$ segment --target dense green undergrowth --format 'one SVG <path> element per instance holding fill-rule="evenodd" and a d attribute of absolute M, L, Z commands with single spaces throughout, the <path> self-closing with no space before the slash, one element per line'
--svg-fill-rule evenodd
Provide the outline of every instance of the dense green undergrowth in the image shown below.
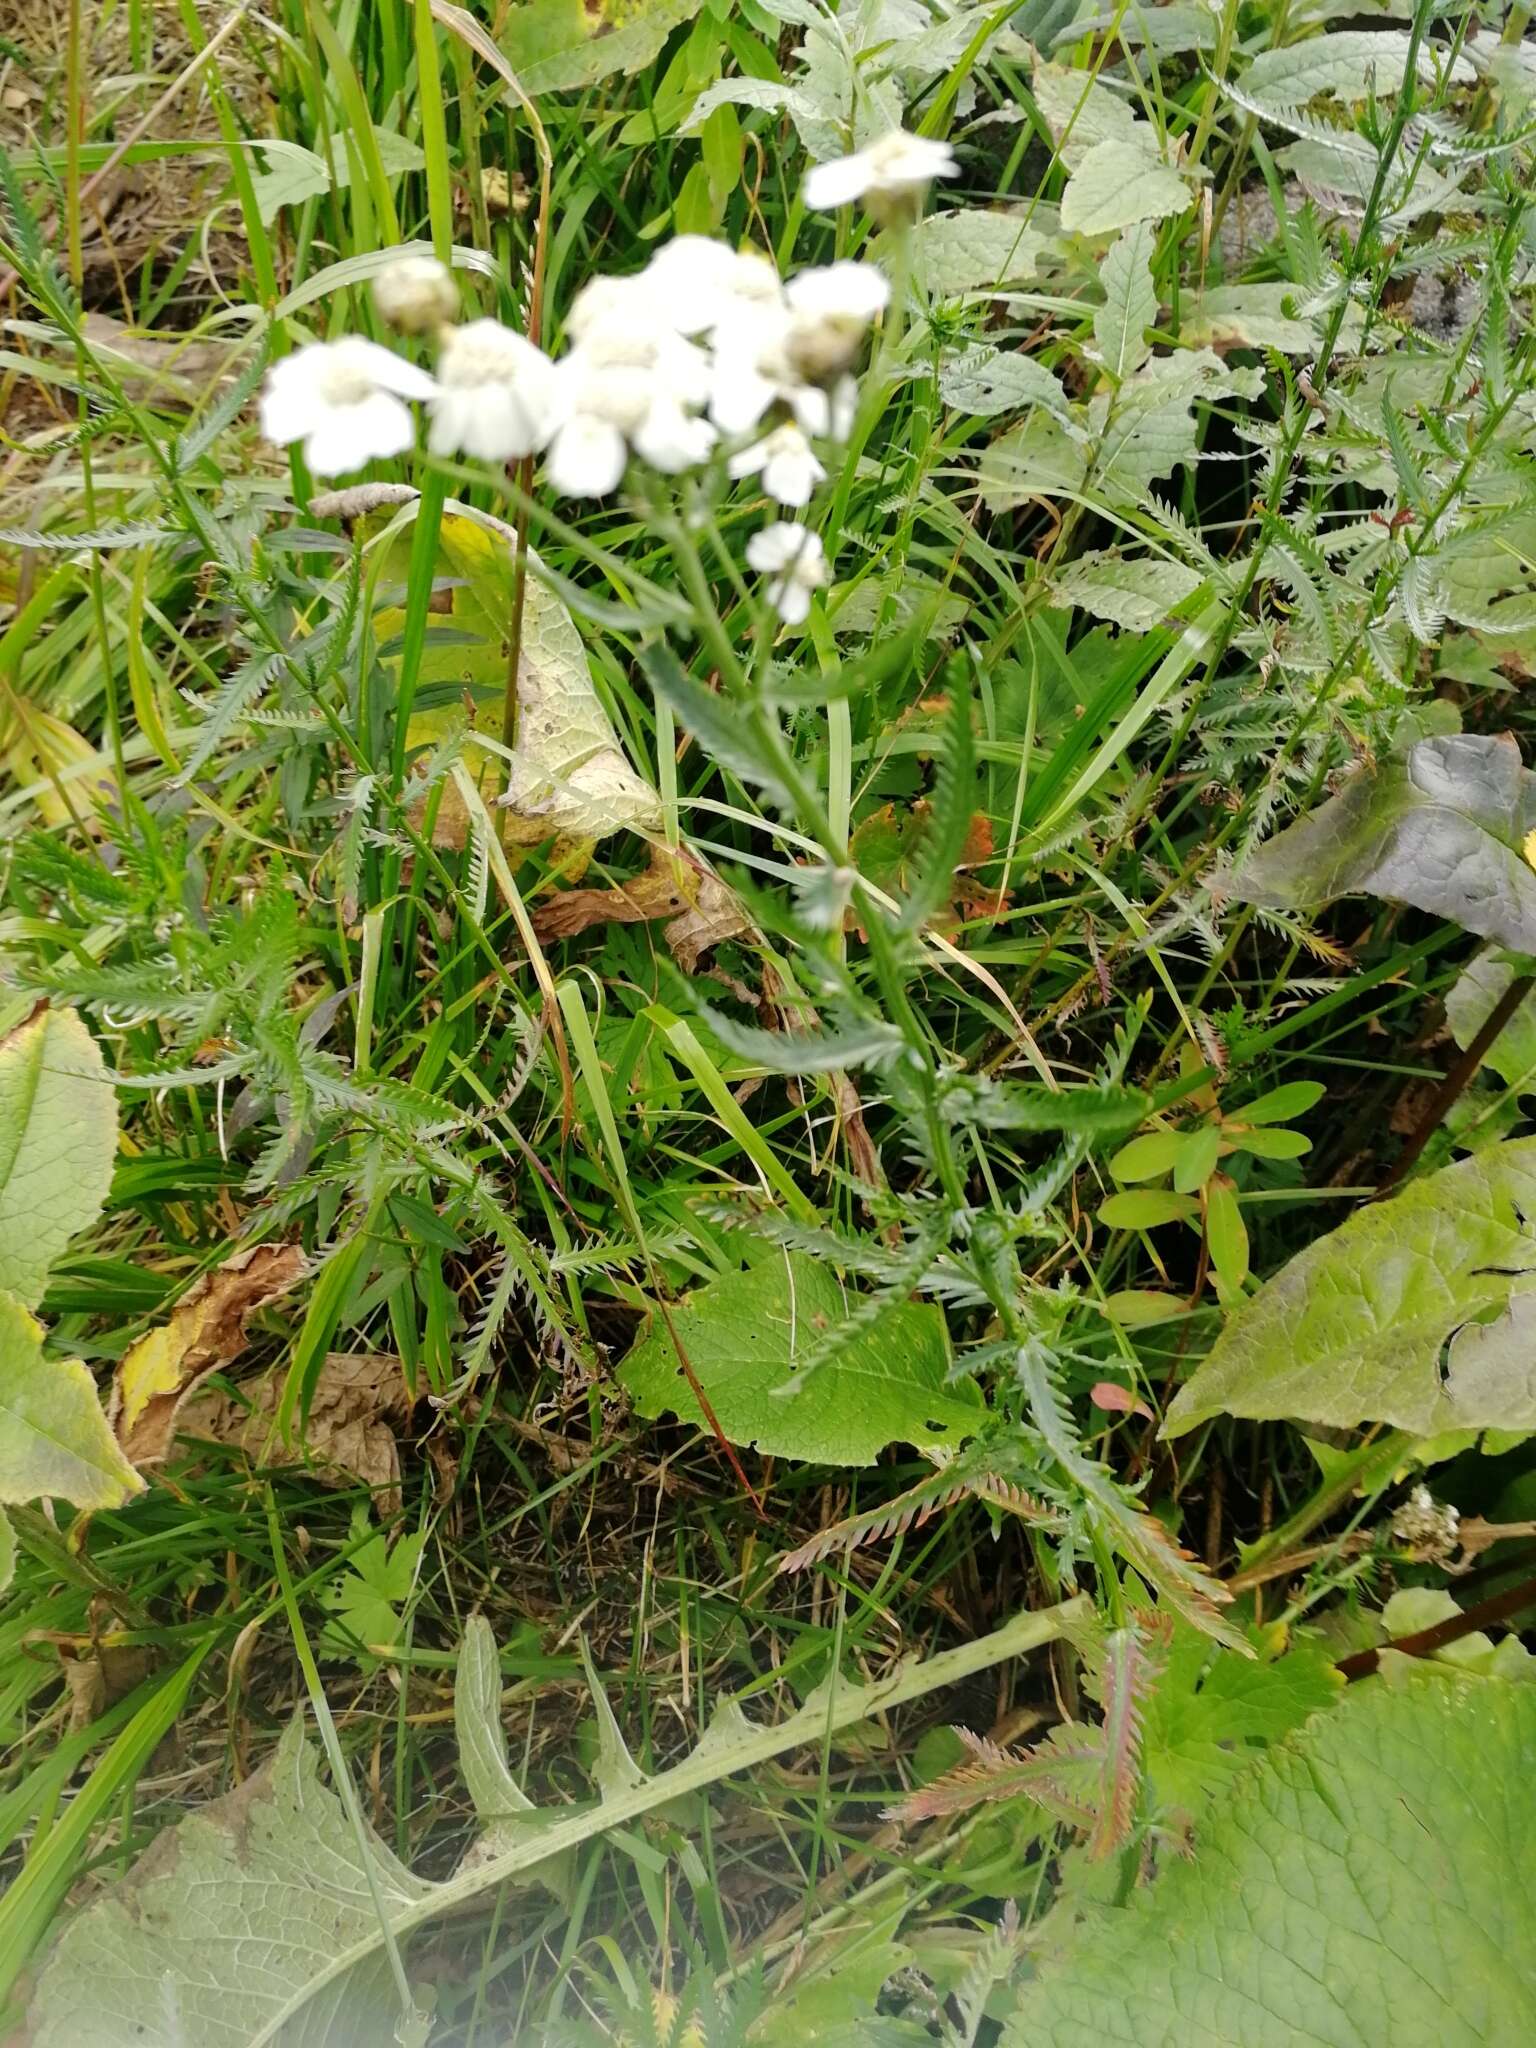
<path fill-rule="evenodd" d="M 6 621 L 0 629 L 0 2010 L 38 2048 L 552 2041 L 669 2044 L 1525 2042 L 1536 2019 L 1521 1792 L 1536 1732 L 1530 1654 L 1536 1238 L 1536 814 L 1523 693 L 1536 665 L 1536 396 L 1531 339 L 1536 68 L 1525 9 L 1275 0 L 1094 9 L 1092 0 L 282 2 L 269 16 L 128 0 L 2 28 Z"/>

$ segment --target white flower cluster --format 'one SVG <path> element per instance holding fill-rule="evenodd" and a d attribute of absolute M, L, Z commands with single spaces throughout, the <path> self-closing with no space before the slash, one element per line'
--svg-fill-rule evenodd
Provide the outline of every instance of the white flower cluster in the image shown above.
<path fill-rule="evenodd" d="M 758 476 L 766 493 L 784 507 L 803 508 L 827 473 L 811 442 L 847 439 L 856 410 L 855 363 L 891 292 L 885 277 L 870 265 L 845 260 L 802 271 L 784 283 L 768 258 L 702 236 L 682 235 L 663 247 L 640 274 L 595 279 L 576 296 L 566 323 L 571 346 L 559 361 L 493 319 L 454 325 L 459 296 L 450 272 L 428 256 L 402 257 L 375 280 L 377 311 L 399 333 L 439 335 L 436 377 L 360 337 L 307 345 L 274 366 L 260 408 L 263 432 L 278 444 L 301 443 L 310 472 L 327 478 L 406 451 L 415 439 L 408 399 L 428 405 L 430 451 L 500 463 L 543 455 L 548 485 L 567 497 L 602 497 L 618 487 L 633 457 L 668 475 L 705 463 L 724 440 L 731 477 Z M 816 168 L 805 181 L 810 204 L 836 207 L 861 196 L 877 218 L 911 217 L 931 179 L 955 174 L 949 145 L 896 131 L 857 155 Z M 828 573 L 820 538 L 800 525 L 779 521 L 754 537 L 747 558 L 768 577 L 768 595 L 786 619 L 801 620 Z"/>

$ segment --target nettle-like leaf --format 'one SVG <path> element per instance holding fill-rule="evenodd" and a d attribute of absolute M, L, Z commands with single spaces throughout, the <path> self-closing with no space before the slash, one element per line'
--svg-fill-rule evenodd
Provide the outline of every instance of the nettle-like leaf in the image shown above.
<path fill-rule="evenodd" d="M 1536 1429 L 1536 1138 L 1508 1142 L 1413 1182 L 1389 1202 L 1367 1207 L 1299 1253 L 1232 1319 L 1170 1408 L 1163 1433 L 1178 1436 L 1215 1414 L 1281 1418 L 1345 1428 L 1367 1421 L 1385 1422 L 1422 1436 L 1463 1428 Z"/>
<path fill-rule="evenodd" d="M 1141 137 L 1151 138 L 1151 130 L 1137 118 L 1129 103 L 1105 84 L 1072 67 L 1058 65 L 1037 57 L 1031 87 L 1032 98 L 1049 127 L 1063 161 L 1073 170 L 1097 143 L 1113 140 L 1141 149 Z"/>
<path fill-rule="evenodd" d="M 1324 96 L 1351 102 L 1365 101 L 1373 92 L 1384 97 L 1398 92 L 1407 74 L 1412 38 L 1404 29 L 1341 31 L 1260 52 L 1241 81 L 1248 96 L 1292 108 Z M 1468 83 L 1476 76 L 1472 66 L 1463 56 L 1448 60 L 1441 47 L 1426 39 L 1419 46 L 1416 75 L 1428 85 L 1442 75 L 1457 83 Z"/>
<path fill-rule="evenodd" d="M 671 1412 L 702 1427 L 709 1424 L 678 1350 L 728 1440 L 770 1454 L 831 1465 L 869 1465 L 890 1442 L 954 1448 L 986 1420 L 981 1397 L 971 1382 L 947 1383 L 950 1355 L 944 1319 L 937 1306 L 902 1299 L 847 1295 L 827 1266 L 802 1253 L 787 1253 L 711 1281 L 652 1321 L 617 1370 L 642 1416 Z M 794 1391 L 785 1391 L 794 1374 L 804 1378 Z M 813 1355 L 824 1360 L 807 1373 Z"/>
<path fill-rule="evenodd" d="M 1113 503 L 1141 503 L 1153 481 L 1166 476 L 1176 467 L 1197 461 L 1199 447 L 1194 405 L 1224 397 L 1256 398 L 1264 385 L 1262 371 L 1229 368 L 1210 350 L 1193 350 L 1151 359 L 1113 393 L 1100 392 L 1089 402 L 1088 421 L 1097 447 L 1093 483 Z"/>
<path fill-rule="evenodd" d="M 1145 330 L 1156 321 L 1158 302 L 1150 264 L 1156 239 L 1150 222 L 1143 219 L 1119 237 L 1106 254 L 1099 270 L 1106 301 L 1094 315 L 1095 344 L 1105 369 L 1118 383 L 1138 369 L 1151 353 Z"/>
<path fill-rule="evenodd" d="M 1536 952 L 1536 876 L 1522 849 L 1536 822 L 1536 777 L 1523 767 L 1518 748 L 1511 739 L 1454 735 L 1420 740 L 1403 756 L 1357 774 L 1340 793 L 1257 849 L 1234 873 L 1227 890 L 1241 900 L 1292 910 L 1312 909 L 1342 895 L 1368 892 L 1442 916 L 1521 952 Z"/>
<path fill-rule="evenodd" d="M 921 222 L 914 237 L 917 275 L 932 293 L 943 295 L 989 290 L 1014 282 L 1026 282 L 1034 277 L 1040 253 L 1046 245 L 1047 236 L 1027 224 L 1025 214 L 972 208 L 935 212 Z"/>
<path fill-rule="evenodd" d="M 1140 222 L 1157 220 L 1184 212 L 1191 202 L 1191 191 L 1182 178 L 1139 140 L 1108 138 L 1089 149 L 1070 177 L 1062 196 L 1060 216 L 1063 230 L 1093 236 L 1114 233 Z"/>
<path fill-rule="evenodd" d="M 982 418 L 1031 406 L 1042 406 L 1078 432 L 1064 388 L 1049 369 L 1021 350 L 1002 350 L 979 344 L 947 359 L 940 367 L 938 379 L 941 396 L 951 406 Z"/>
<path fill-rule="evenodd" d="M 1297 286 L 1286 283 L 1243 284 L 1213 287 L 1181 311 L 1180 336 L 1190 346 L 1272 348 L 1287 354 L 1306 354 L 1318 345 L 1315 324 L 1288 310 L 1303 295 Z"/>
<path fill-rule="evenodd" d="M 1128 630 L 1145 633 L 1163 622 L 1172 610 L 1201 587 L 1202 577 L 1179 563 L 1155 557 L 1123 558 L 1111 551 L 1094 551 L 1079 558 L 1052 577 L 1052 604 L 1059 607 L 1074 607 Z"/>
<path fill-rule="evenodd" d="M 1132 2041 L 1143 2048 L 1296 2048 L 1296 2043 L 1434 2043 L 1436 2048 L 1489 2048 L 1536 2038 L 1536 1841 L 1524 1797 L 1536 1735 L 1536 1687 L 1410 1668 L 1393 1685 L 1370 1679 L 1250 1768 L 1214 1809 L 1189 1861 L 1176 1861 L 1123 1907 L 1086 1918 L 1066 1951 L 1027 1985 L 1004 2034 L 1005 2048 L 1101 2048 L 1106 2041 Z"/>
<path fill-rule="evenodd" d="M 409 1958 L 410 1937 L 425 1927 L 547 1869 L 582 1844 L 790 1751 L 817 1748 L 838 1731 L 1027 1653 L 1087 1621 L 1088 1603 L 1080 1599 L 1018 1617 L 993 1633 L 860 1686 L 833 1677 L 783 1722 L 754 1726 L 734 1700 L 723 1701 L 694 1751 L 660 1774 L 610 1768 L 597 1802 L 501 1815 L 521 1836 L 438 1884 L 413 1875 L 323 1781 L 299 1719 L 291 1722 L 273 1757 L 236 1791 L 168 1829 L 122 1880 L 99 1893 L 69 1922 L 42 1964 L 27 2022 L 30 2048 L 373 2048 L 399 2038 L 400 2009 L 388 1963 L 388 1944 Z M 477 1661 L 467 1681 L 482 1708 L 488 1703 L 484 1636 L 476 1634 L 464 1653 Z M 484 1729 L 474 1773 L 480 1796 L 497 1801 Z M 602 1699 L 598 1725 L 608 1728 L 612 1711 Z"/>
<path fill-rule="evenodd" d="M 110 1186 L 118 1132 L 114 1088 L 97 1043 L 74 1010 L 38 1010 L 0 1043 L 0 1287 L 31 1307 L 41 1300 L 49 1267 L 73 1237 L 98 1219 Z"/>

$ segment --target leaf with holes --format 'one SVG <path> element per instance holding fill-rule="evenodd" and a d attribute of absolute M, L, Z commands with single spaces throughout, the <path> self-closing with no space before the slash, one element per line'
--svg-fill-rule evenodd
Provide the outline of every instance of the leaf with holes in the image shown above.
<path fill-rule="evenodd" d="M 1367 1207 L 1296 1255 L 1228 1324 L 1169 1409 L 1163 1433 L 1178 1436 L 1215 1414 L 1294 1419 L 1339 1428 L 1382 1421 L 1422 1436 L 1463 1428 L 1536 1429 L 1536 1138 L 1506 1143 L 1414 1182 L 1389 1202 Z"/>
<path fill-rule="evenodd" d="M 727 1439 L 762 1453 L 834 1465 L 869 1465 L 890 1442 L 922 1447 L 955 1447 L 985 1421 L 985 1410 L 972 1383 L 947 1384 L 949 1345 L 942 1313 L 930 1304 L 894 1303 L 872 1323 L 858 1319 L 872 1298 L 848 1296 L 829 1267 L 804 1254 L 792 1253 L 710 1281 L 652 1322 L 619 1368 L 619 1376 L 645 1417 L 670 1412 L 703 1428 L 708 1421 L 679 1358 L 679 1347 Z M 793 1394 L 774 1393 L 844 1323 L 848 1337 Z"/>
<path fill-rule="evenodd" d="M 1410 1668 L 1395 1685 L 1368 1680 L 1238 1777 L 1197 1837 L 1193 1859 L 1175 1861 L 1121 1906 L 1090 1913 L 1063 1951 L 1026 1984 L 1003 2036 L 1004 2048 L 1099 2048 L 1113 2040 L 1153 2048 L 1291 2048 L 1300 2043 L 1434 2044 L 1434 2048 L 1514 2048 L 1536 2036 L 1536 1834 L 1527 1823 L 1530 1758 L 1536 1751 L 1536 1687 Z"/>
<path fill-rule="evenodd" d="M 1343 895 L 1367 892 L 1445 917 L 1517 951 L 1536 952 L 1536 875 L 1523 853 L 1524 840 L 1536 823 L 1536 777 L 1523 767 L 1518 749 L 1510 739 L 1454 735 L 1421 740 L 1403 757 L 1357 774 L 1342 791 L 1258 849 L 1233 875 L 1227 890 L 1240 900 L 1301 911 Z"/>

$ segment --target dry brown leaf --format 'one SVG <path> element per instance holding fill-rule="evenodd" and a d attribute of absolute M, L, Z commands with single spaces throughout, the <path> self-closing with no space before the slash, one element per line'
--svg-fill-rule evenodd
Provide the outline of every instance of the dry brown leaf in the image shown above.
<path fill-rule="evenodd" d="M 596 924 L 610 922 L 646 922 L 667 918 L 663 937 L 684 973 L 695 973 L 704 954 L 721 942 L 751 932 L 751 923 L 735 894 L 714 875 L 696 865 L 687 857 L 653 848 L 650 866 L 637 877 L 609 889 L 574 889 L 548 899 L 534 913 L 534 931 L 542 944 L 575 936 Z"/>
<path fill-rule="evenodd" d="M 327 1484 L 343 1485 L 360 1478 L 374 1490 L 382 1513 L 400 1509 L 400 1462 L 395 1427 L 408 1423 L 415 1401 L 405 1387 L 399 1359 L 390 1353 L 331 1353 L 326 1358 L 315 1385 L 301 1445 L 291 1445 L 278 1436 L 276 1419 L 286 1374 L 278 1369 L 242 1384 L 236 1395 L 207 1390 L 183 1406 L 176 1420 L 177 1435 L 234 1446 L 263 1467 L 303 1464 Z"/>
<path fill-rule="evenodd" d="M 236 1255 L 198 1280 L 176 1307 L 169 1322 L 136 1341 L 124 1355 L 117 1368 L 109 1414 L 122 1450 L 139 1467 L 164 1461 L 173 1440 L 178 1410 L 197 1383 L 209 1372 L 234 1360 L 245 1347 L 249 1316 L 291 1290 L 307 1271 L 307 1259 L 299 1246 L 259 1245 Z"/>

